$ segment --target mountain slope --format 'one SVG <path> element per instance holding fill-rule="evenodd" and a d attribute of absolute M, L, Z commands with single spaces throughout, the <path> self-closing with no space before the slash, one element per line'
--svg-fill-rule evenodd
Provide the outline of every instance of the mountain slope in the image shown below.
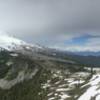
<path fill-rule="evenodd" d="M 81 98 L 81 97 L 89 87 L 87 84 L 88 84 L 91 79 L 93 73 L 91 73 L 91 69 L 86 68 L 82 65 L 76 62 L 75 60 L 67 59 L 66 55 L 62 56 L 64 53 L 58 51 L 37 45 L 31 45 L 18 39 L 4 35 L 1 40 L 0 43 L 1 50 L 0 53 L 0 100 L 76 100 Z M 80 88 L 85 85 L 86 85 L 84 88 Z"/>
<path fill-rule="evenodd" d="M 23 49 L 25 45 L 26 49 L 29 49 L 33 47 L 36 48 L 43 48 L 41 46 L 34 44 L 31 45 L 21 40 L 11 36 L 5 33 L 1 35 L 0 38 L 0 47 L 6 49 L 7 50 L 11 50 L 9 51 L 16 49 L 21 49 L 23 46 Z M 0 32 L 0 34 L 1 34 L 1 33 Z"/>

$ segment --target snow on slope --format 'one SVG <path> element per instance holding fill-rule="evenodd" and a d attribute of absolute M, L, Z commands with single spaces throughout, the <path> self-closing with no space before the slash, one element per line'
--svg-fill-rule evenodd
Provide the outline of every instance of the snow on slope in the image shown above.
<path fill-rule="evenodd" d="M 24 42 L 19 40 L 12 37 L 10 37 L 6 35 L 2 35 L 0 38 L 0 47 L 2 47 L 6 49 L 9 49 L 9 47 L 13 47 L 11 46 L 15 44 L 14 43 L 18 45 L 22 44 L 20 43 L 24 43 Z"/>
<path fill-rule="evenodd" d="M 89 86 L 89 87 L 86 91 L 78 100 L 84 100 L 86 97 L 86 100 L 100 100 L 100 74 L 96 74 L 98 75 L 93 75 L 92 80 L 91 78 L 90 82 L 83 86 L 81 87 Z"/>
<path fill-rule="evenodd" d="M 26 46 L 26 49 L 30 49 L 32 47 L 38 48 L 42 48 L 42 47 L 36 44 L 32 45 L 29 44 L 21 40 L 8 35 L 8 34 L 4 32 L 0 32 L 0 47 L 8 50 L 11 50 L 16 48 L 17 49 L 23 47 L 21 46 Z"/>

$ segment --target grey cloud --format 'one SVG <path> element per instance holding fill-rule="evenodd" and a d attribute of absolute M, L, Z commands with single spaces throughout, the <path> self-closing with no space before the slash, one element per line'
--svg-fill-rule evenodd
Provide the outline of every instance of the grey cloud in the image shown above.
<path fill-rule="evenodd" d="M 54 44 L 55 45 L 59 45 L 59 46 L 63 45 L 64 40 L 72 39 L 74 37 L 86 34 L 94 35 L 95 37 L 95 34 L 98 35 L 100 34 L 100 1 L 98 0 L 54 0 L 0 0 L 0 29 L 3 30 L 8 31 L 10 35 L 11 34 L 26 41 L 31 42 L 40 43 L 44 45 L 48 45 L 50 46 Z"/>
<path fill-rule="evenodd" d="M 32 34 L 50 33 L 55 33 L 74 32 L 78 32 L 91 31 L 91 29 L 95 31 L 100 28 L 100 19 L 99 21 L 100 15 L 100 6 L 99 8 L 100 1 L 96 0 L 95 1 L 91 0 L 52 0 L 7 0 L 9 1 L 3 0 L 5 1 L 0 1 L 1 2 L 0 5 L 1 6 L 0 13 L 0 20 L 1 24 L 0 25 L 0 29 L 8 30 L 9 31 L 13 31 L 20 30 L 24 32 L 25 31 L 31 31 Z"/>

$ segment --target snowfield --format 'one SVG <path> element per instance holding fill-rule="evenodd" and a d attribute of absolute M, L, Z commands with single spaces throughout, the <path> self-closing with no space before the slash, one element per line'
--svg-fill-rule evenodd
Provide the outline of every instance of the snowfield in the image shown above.
<path fill-rule="evenodd" d="M 89 83 L 88 82 L 85 86 L 89 85 L 90 86 L 86 91 L 78 100 L 84 100 L 84 98 L 87 98 L 87 100 L 92 100 L 90 99 L 96 100 L 100 100 L 100 75 L 98 73 L 97 75 L 93 75 L 93 76 Z"/>
<path fill-rule="evenodd" d="M 100 100 L 100 74 L 98 73 L 100 70 L 99 68 L 96 73 L 91 76 L 90 73 L 86 72 L 81 72 L 71 73 L 69 76 L 65 75 L 61 72 L 52 73 L 52 79 L 47 81 L 47 83 L 41 85 L 41 88 L 45 90 L 46 91 L 47 89 L 47 96 L 48 100 Z"/>

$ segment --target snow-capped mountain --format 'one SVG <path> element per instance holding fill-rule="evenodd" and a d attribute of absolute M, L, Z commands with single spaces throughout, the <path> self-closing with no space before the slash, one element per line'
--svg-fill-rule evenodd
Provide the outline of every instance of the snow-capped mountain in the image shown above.
<path fill-rule="evenodd" d="M 7 50 L 11 50 L 9 51 L 16 49 L 21 49 L 22 47 L 26 47 L 26 49 L 33 48 L 33 47 L 38 49 L 39 47 L 39 49 L 42 48 L 42 47 L 36 44 L 32 44 L 32 45 L 25 42 L 12 36 L 11 36 L 4 32 L 0 32 L 0 36 L 1 34 L 0 39 L 0 47 L 6 49 Z"/>

